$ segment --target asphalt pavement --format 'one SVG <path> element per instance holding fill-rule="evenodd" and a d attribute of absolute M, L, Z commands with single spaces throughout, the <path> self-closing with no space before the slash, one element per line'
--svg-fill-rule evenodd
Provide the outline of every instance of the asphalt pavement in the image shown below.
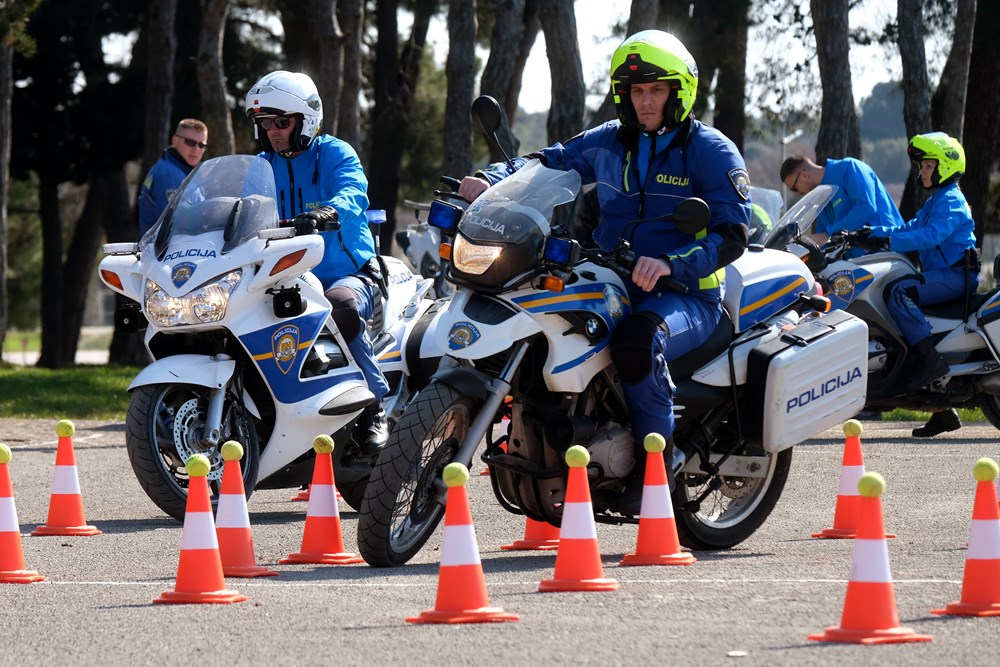
<path fill-rule="evenodd" d="M 445 665 L 537 663 L 559 665 L 842 665 L 876 661 L 881 665 L 997 665 L 1000 648 L 1000 618 L 937 617 L 929 612 L 959 598 L 975 485 L 971 468 L 981 456 L 1000 457 L 996 430 L 987 424 L 972 425 L 926 442 L 910 438 L 911 423 L 867 423 L 862 438 L 866 469 L 881 473 L 888 483 L 883 499 L 886 529 L 898 536 L 887 543 L 900 624 L 934 637 L 931 643 L 872 646 L 824 644 L 808 641 L 806 636 L 840 623 L 854 545 L 853 540 L 817 540 L 809 536 L 832 523 L 845 436 L 835 428 L 796 448 L 789 482 L 772 516 L 752 538 L 727 552 L 696 552 L 697 563 L 684 567 L 622 567 L 617 563 L 636 546 L 637 527 L 597 525 L 605 576 L 621 582 L 618 592 L 538 593 L 539 581 L 553 576 L 555 552 L 505 552 L 499 547 L 523 536 L 524 519 L 502 511 L 493 498 L 488 477 L 474 472 L 468 486 L 479 549 L 491 604 L 521 617 L 514 623 L 444 626 L 407 624 L 404 619 L 435 606 L 441 529 L 410 564 L 389 570 L 364 566 L 279 565 L 277 560 L 300 548 L 307 503 L 290 501 L 295 490 L 258 491 L 248 500 L 258 563 L 279 570 L 280 576 L 261 579 L 227 579 L 226 584 L 250 599 L 234 605 L 153 605 L 152 600 L 175 585 L 182 525 L 162 514 L 143 494 L 126 460 L 123 423 L 77 421 L 74 445 L 87 522 L 104 532 L 93 537 L 32 537 L 27 534 L 46 521 L 57 441 L 54 421 L 0 419 L 0 440 L 14 451 L 10 467 L 27 568 L 46 576 L 46 581 L 28 585 L 0 584 L 0 609 L 3 613 L 0 663 L 18 666 L 64 664 L 138 665 L 247 664 Z M 340 505 L 346 549 L 356 551 L 357 514 Z"/>

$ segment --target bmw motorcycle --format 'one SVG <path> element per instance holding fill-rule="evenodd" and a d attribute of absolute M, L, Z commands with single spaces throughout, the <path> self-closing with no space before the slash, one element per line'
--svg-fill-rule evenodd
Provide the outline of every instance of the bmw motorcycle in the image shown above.
<path fill-rule="evenodd" d="M 251 155 L 232 155 L 202 162 L 188 177 L 158 221 L 139 243 L 106 244 L 99 270 L 103 283 L 137 303 L 115 313 L 116 327 L 125 332 L 141 332 L 152 360 L 130 384 L 131 398 L 127 412 L 126 446 L 135 475 L 152 502 L 179 521 L 184 515 L 188 477 L 184 462 L 195 453 L 205 454 L 213 466 L 207 478 L 217 503 L 222 471 L 221 445 L 230 438 L 244 445 L 242 468 L 245 489 L 298 487 L 310 482 L 313 464 L 312 442 L 318 434 L 332 434 L 336 444 L 334 455 L 337 487 L 350 507 L 358 508 L 372 467 L 350 435 L 361 411 L 375 399 L 335 323 L 321 285 L 309 270 L 321 261 L 325 245 L 320 234 L 296 235 L 293 228 L 279 226 L 273 173 L 267 161 Z M 391 417 L 398 417 L 416 386 L 420 365 L 411 363 L 406 338 L 433 304 L 425 296 L 432 282 L 414 276 L 398 259 L 383 257 L 384 288 L 370 326 L 375 355 L 392 387 L 382 403 Z"/>
<path fill-rule="evenodd" d="M 1000 429 L 1000 288 L 970 295 L 958 301 L 921 307 L 931 326 L 935 346 L 951 367 L 947 375 L 925 387 L 902 395 L 895 389 L 902 385 L 904 370 L 910 351 L 886 304 L 889 286 L 901 278 L 919 273 L 915 264 L 904 254 L 889 251 L 862 232 L 837 232 L 820 248 L 811 238 L 816 219 L 837 192 L 836 186 L 821 185 L 810 192 L 792 207 L 764 242 L 767 247 L 788 250 L 805 262 L 835 309 L 848 312 L 864 320 L 869 330 L 867 371 L 869 388 L 866 410 L 883 411 L 899 407 L 917 410 L 939 410 L 943 408 L 981 408 L 989 422 Z M 980 271 L 978 256 L 971 253 L 965 259 L 966 271 Z M 994 266 L 994 275 L 1000 275 L 1000 260 Z"/>
<path fill-rule="evenodd" d="M 622 492 L 632 476 L 639 474 L 627 409 L 608 347 L 616 326 L 632 311 L 625 283 L 636 258 L 624 239 L 612 253 L 583 248 L 568 234 L 580 200 L 580 175 L 547 168 L 535 160 L 484 193 L 466 209 L 438 199 L 427 217 L 451 246 L 449 278 L 457 287 L 454 295 L 435 316 L 421 342 L 424 355 L 442 356 L 438 371 L 405 409 L 378 459 L 363 498 L 357 534 L 360 553 L 373 566 L 397 566 L 411 559 L 429 538 L 443 514 L 446 490 L 441 478 L 443 467 L 456 460 L 468 466 L 493 426 L 508 417 L 509 432 L 482 452 L 497 501 L 509 511 L 560 526 L 567 474 L 563 453 L 575 443 L 590 451 L 589 477 L 596 520 L 612 523 L 637 521 L 621 511 Z M 780 497 L 789 471 L 793 446 L 861 410 L 866 396 L 865 323 L 844 312 L 823 316 L 827 300 L 814 295 L 814 279 L 803 263 L 787 253 L 756 247 L 726 269 L 725 315 L 704 346 L 669 365 L 676 386 L 674 443 L 684 456 L 667 458 L 682 463 L 672 492 L 681 543 L 693 548 L 723 549 L 741 543 L 763 523 Z M 675 224 L 703 229 L 709 219 L 706 203 L 693 198 L 676 207 Z M 500 111 L 481 98 L 472 107 L 494 139 Z"/>

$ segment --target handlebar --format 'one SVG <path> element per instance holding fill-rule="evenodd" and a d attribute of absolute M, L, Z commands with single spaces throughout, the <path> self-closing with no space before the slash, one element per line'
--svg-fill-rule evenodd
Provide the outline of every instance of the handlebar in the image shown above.
<path fill-rule="evenodd" d="M 614 271 L 625 280 L 631 280 L 631 276 L 636 263 L 637 259 L 628 242 L 622 240 L 610 254 L 600 250 L 584 250 L 580 256 Z M 690 288 L 671 276 L 661 276 L 655 286 L 655 291 L 673 291 L 686 294 Z"/>

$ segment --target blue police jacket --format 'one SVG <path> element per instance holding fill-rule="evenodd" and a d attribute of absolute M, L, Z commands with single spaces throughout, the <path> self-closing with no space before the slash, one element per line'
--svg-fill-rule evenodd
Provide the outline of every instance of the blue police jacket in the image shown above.
<path fill-rule="evenodd" d="M 193 169 L 172 147 L 168 147 L 150 169 L 141 187 L 137 198 L 139 221 L 139 234 L 140 238 L 154 225 L 185 178 Z"/>
<path fill-rule="evenodd" d="M 355 273 L 375 255 L 374 239 L 368 225 L 365 213 L 368 207 L 367 180 L 357 153 L 348 143 L 329 135 L 319 135 L 311 142 L 308 149 L 291 158 L 283 158 L 275 153 L 260 153 L 272 166 L 276 184 L 279 215 L 283 219 L 291 219 L 300 213 L 323 206 L 331 206 L 337 210 L 341 228 L 337 231 L 322 233 L 324 241 L 324 258 L 312 271 L 327 289 L 339 278 Z"/>
<path fill-rule="evenodd" d="M 976 246 L 975 226 L 968 203 L 956 182 L 942 188 L 936 188 L 912 220 L 905 223 L 903 227 L 889 231 L 890 249 L 898 251 L 919 251 L 922 271 L 944 269 L 955 266 L 963 259 L 965 251 Z M 873 235 L 886 236 L 885 230 L 880 234 L 873 230 Z"/>
<path fill-rule="evenodd" d="M 839 231 L 854 231 L 866 226 L 894 228 L 902 225 L 903 221 L 897 207 L 874 171 L 865 163 L 853 158 L 827 159 L 822 184 L 838 186 L 838 190 L 830 204 L 823 210 L 827 213 L 817 218 L 815 230 L 829 235 Z"/>
<path fill-rule="evenodd" d="M 637 256 L 661 257 L 671 265 L 672 277 L 706 298 L 721 299 L 726 265 L 740 256 L 746 248 L 748 227 L 751 219 L 750 182 L 744 161 L 733 143 L 720 132 L 691 118 L 676 131 L 666 136 L 647 135 L 652 146 L 643 152 L 649 162 L 641 171 L 638 166 L 639 132 L 615 120 L 584 132 L 562 144 L 558 143 L 526 157 L 513 160 L 517 167 L 529 158 L 538 158 L 550 168 L 578 171 L 584 183 L 595 183 L 602 219 L 592 235 L 601 249 L 612 249 L 622 237 L 629 241 Z M 679 202 L 688 197 L 700 197 L 708 203 L 711 213 L 708 228 L 695 234 L 683 233 L 673 222 L 652 219 L 671 213 Z M 509 175 L 511 169 L 504 163 L 497 163 L 478 173 L 492 184 Z M 666 147 L 656 147 L 657 140 L 669 142 Z M 639 291 L 630 280 L 630 290 Z"/>

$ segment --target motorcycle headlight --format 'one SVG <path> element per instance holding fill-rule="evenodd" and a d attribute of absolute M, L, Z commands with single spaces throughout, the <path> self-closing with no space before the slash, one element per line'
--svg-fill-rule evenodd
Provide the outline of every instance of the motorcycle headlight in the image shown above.
<path fill-rule="evenodd" d="M 235 270 L 212 282 L 208 283 L 189 293 L 180 297 L 173 297 L 164 292 L 154 281 L 146 279 L 145 287 L 145 313 L 149 321 L 162 328 L 187 325 L 217 322 L 225 316 L 230 296 L 242 278 L 242 270 Z"/>
<path fill-rule="evenodd" d="M 470 242 L 460 235 L 455 240 L 452 252 L 452 263 L 454 267 L 463 273 L 474 275 L 481 275 L 488 270 L 493 263 L 500 255 L 504 247 L 489 245 L 477 245 Z"/>

